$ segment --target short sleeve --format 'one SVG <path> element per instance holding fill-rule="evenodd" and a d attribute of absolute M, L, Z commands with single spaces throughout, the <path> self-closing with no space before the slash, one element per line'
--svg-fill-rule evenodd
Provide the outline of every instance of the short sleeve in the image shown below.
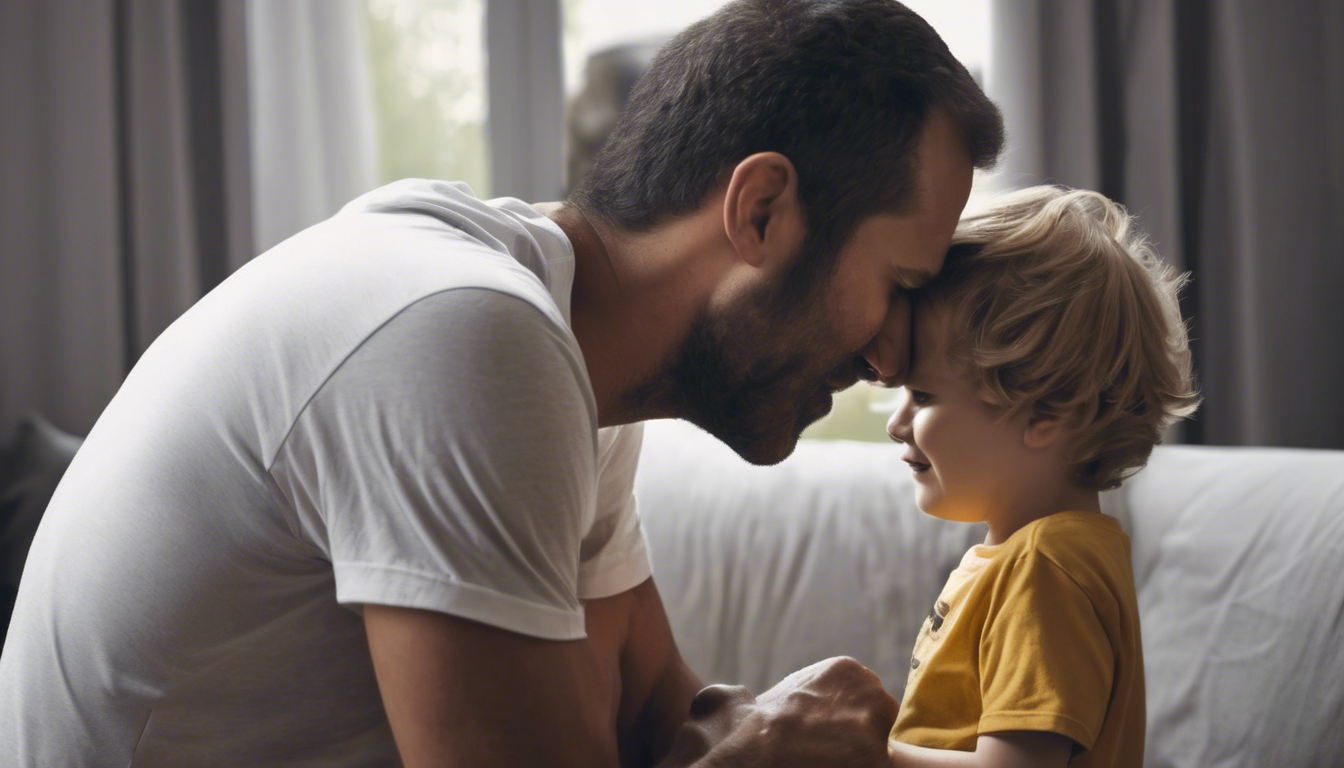
<path fill-rule="evenodd" d="M 1015 730 L 1054 732 L 1066 736 L 1085 749 L 1090 749 L 1101 729 L 1109 703 L 1115 665 L 1114 649 L 1088 595 L 1063 569 L 1039 552 L 1029 552 L 1013 562 L 1000 577 L 980 642 L 982 716 L 978 727 L 981 733 Z"/>
<path fill-rule="evenodd" d="M 582 543 L 580 571 L 580 598 L 593 599 L 610 596 L 634 588 L 651 576 L 651 569 L 634 493 L 634 482 L 643 440 L 643 424 L 637 423 L 599 430 L 598 489 L 596 520 Z"/>
<path fill-rule="evenodd" d="M 338 366 L 302 412 L 274 461 L 270 472 L 293 506 L 299 535 L 312 541 L 331 558 L 338 602 L 353 607 L 370 603 L 435 610 L 544 639 L 572 639 L 585 636 L 578 575 L 580 542 L 594 517 L 597 448 L 596 408 L 577 345 L 557 317 L 518 297 L 494 290 L 461 287 L 421 299 L 386 322 Z"/>

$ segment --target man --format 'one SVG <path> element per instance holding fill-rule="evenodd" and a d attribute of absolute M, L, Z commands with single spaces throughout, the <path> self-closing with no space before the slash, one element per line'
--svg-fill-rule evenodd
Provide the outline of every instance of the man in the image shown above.
<path fill-rule="evenodd" d="M 672 40 L 637 87 L 625 115 L 587 180 L 564 205 L 476 200 L 464 186 L 408 180 L 374 192 L 246 265 L 171 326 L 136 366 L 75 459 L 33 544 L 0 668 L 0 752 L 23 765 L 482 765 L 881 765 L 896 704 L 856 661 L 835 659 L 801 671 L 761 696 L 701 683 L 678 656 L 650 573 L 631 493 L 643 418 L 689 418 L 756 463 L 778 462 L 791 452 L 804 426 L 828 411 L 832 394 L 862 378 L 899 382 L 908 357 L 908 309 L 901 295 L 936 273 L 969 190 L 973 166 L 991 163 L 1003 142 L 999 114 L 924 21 L 891 0 L 750 0 L 731 5 Z"/>

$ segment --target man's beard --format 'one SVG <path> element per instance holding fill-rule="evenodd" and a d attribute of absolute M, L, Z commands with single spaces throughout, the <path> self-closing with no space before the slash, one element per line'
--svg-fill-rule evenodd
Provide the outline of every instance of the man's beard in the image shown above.
<path fill-rule="evenodd" d="M 647 403 L 652 398 L 664 403 L 673 414 L 698 425 L 753 464 L 774 464 L 790 456 L 806 426 L 829 412 L 831 400 L 830 382 L 851 383 L 859 377 L 853 353 L 834 352 L 834 341 L 822 321 L 822 291 L 815 290 L 799 304 L 785 307 L 779 285 L 771 283 L 714 314 L 707 308 L 697 316 L 671 365 L 658 380 L 636 390 L 631 400 Z"/>

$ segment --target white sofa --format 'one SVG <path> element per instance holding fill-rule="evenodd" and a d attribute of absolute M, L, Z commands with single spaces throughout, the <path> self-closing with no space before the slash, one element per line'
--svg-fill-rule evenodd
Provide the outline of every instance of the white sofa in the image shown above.
<path fill-rule="evenodd" d="M 1131 537 L 1147 668 L 1148 735 L 1145 764 L 1148 768 L 1344 766 L 1344 451 L 1159 446 L 1146 469 L 1103 500 Z M 914 504 L 911 476 L 895 445 L 804 441 L 789 460 L 772 468 L 751 467 L 709 436 L 682 422 L 649 423 L 637 489 L 655 572 L 675 633 L 687 661 L 708 681 L 741 683 L 758 692 L 808 662 L 835 655 L 851 655 L 876 671 L 899 698 L 914 636 L 945 578 L 968 546 L 983 537 L 983 527 L 943 522 L 922 514 Z"/>

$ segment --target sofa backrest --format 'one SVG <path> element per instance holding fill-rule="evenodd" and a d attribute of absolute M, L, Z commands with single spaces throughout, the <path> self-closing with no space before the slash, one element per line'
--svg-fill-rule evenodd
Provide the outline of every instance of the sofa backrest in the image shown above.
<path fill-rule="evenodd" d="M 1344 766 L 1344 452 L 1275 449 L 1172 446 L 1157 449 L 1148 467 L 1106 500 L 1130 535 L 1140 608 L 1148 683 L 1149 737 L 1166 751 L 1158 760 L 1150 748 L 1148 765 Z"/>
<path fill-rule="evenodd" d="M 1103 501 L 1131 536 L 1147 666 L 1149 726 L 1146 766 L 1344 766 L 1344 510 L 1344 452 L 1174 446 L 1157 448 L 1148 467 Z M 681 422 L 655 422 L 648 426 L 637 489 L 657 580 L 684 657 L 706 680 L 741 683 L 759 692 L 799 667 L 832 655 L 851 655 L 875 670 L 898 698 L 903 688 L 914 637 L 946 577 L 968 547 L 983 538 L 984 526 L 947 523 L 922 514 L 913 503 L 913 480 L 895 445 L 804 441 L 790 459 L 775 467 L 752 467 L 707 435 Z"/>

